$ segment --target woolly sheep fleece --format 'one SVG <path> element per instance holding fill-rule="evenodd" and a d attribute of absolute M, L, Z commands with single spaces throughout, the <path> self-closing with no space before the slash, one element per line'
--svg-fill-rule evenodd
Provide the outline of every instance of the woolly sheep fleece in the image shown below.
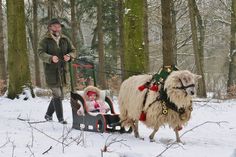
<path fill-rule="evenodd" d="M 142 110 L 146 111 L 146 121 L 142 121 L 147 127 L 152 128 L 157 131 L 160 126 L 167 124 L 174 129 L 180 126 L 186 125 L 186 124 L 190 118 L 192 105 L 192 96 L 186 95 L 187 89 L 186 91 L 178 89 L 174 89 L 174 87 L 181 87 L 180 79 L 185 87 L 186 86 L 192 84 L 196 84 L 197 79 L 201 78 L 201 76 L 192 73 L 186 70 L 180 71 L 173 71 L 167 78 L 164 85 L 164 89 L 166 89 L 167 94 L 171 101 L 175 103 L 178 108 L 183 107 L 185 108 L 186 112 L 180 117 L 178 113 L 168 108 L 168 114 L 163 116 L 162 111 L 162 104 L 158 101 L 153 104 L 148 108 L 149 104 L 153 102 L 160 93 L 153 91 L 149 91 L 145 105 L 143 106 L 143 102 L 145 94 L 147 89 L 140 91 L 138 89 L 139 86 L 142 85 L 151 80 L 152 75 L 139 75 L 133 76 L 124 81 L 121 86 L 118 98 L 119 105 L 120 111 L 120 118 L 123 126 L 135 126 L 134 122 L 138 122 Z M 150 135 L 150 140 L 155 135 Z M 192 86 L 193 90 L 196 89 Z M 135 127 L 134 130 L 135 133 Z"/>

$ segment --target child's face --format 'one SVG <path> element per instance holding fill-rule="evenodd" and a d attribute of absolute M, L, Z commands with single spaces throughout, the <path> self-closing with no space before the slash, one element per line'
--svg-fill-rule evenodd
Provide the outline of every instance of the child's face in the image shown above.
<path fill-rule="evenodd" d="M 91 94 L 89 97 L 89 99 L 90 101 L 95 100 L 97 96 L 95 95 L 97 94 Z"/>

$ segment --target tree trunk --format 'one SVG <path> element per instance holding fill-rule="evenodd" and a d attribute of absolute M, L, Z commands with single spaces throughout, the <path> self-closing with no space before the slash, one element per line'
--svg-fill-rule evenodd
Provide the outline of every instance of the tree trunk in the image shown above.
<path fill-rule="evenodd" d="M 103 22 L 102 16 L 103 18 L 102 5 L 102 0 L 97 0 L 97 23 L 98 39 L 98 47 L 99 59 L 99 63 L 98 78 L 99 76 L 98 80 L 100 85 L 102 89 L 105 89 L 107 87 L 105 79 L 105 60 L 104 49 L 103 28 L 103 24 L 102 20 Z"/>
<path fill-rule="evenodd" d="M 33 3 L 33 50 L 34 54 L 35 68 L 35 82 L 36 86 L 41 87 L 41 78 L 39 59 L 37 51 L 38 43 L 38 19 L 37 12 L 38 0 L 34 0 L 32 1 Z"/>
<path fill-rule="evenodd" d="M 79 34 L 80 44 L 78 45 L 83 46 L 85 42 L 84 39 L 85 41 L 84 37 L 81 26 L 81 21 L 82 20 L 78 21 L 77 27 L 78 25 Z M 79 50 L 79 46 L 78 49 L 76 50 Z"/>
<path fill-rule="evenodd" d="M 148 29 L 149 31 L 148 18 L 148 4 L 147 0 L 144 0 L 144 47 L 147 57 L 148 55 L 147 60 L 147 69 L 146 69 L 148 72 L 150 67 L 149 66 L 149 36 Z"/>
<path fill-rule="evenodd" d="M 5 83 L 7 79 L 6 64 L 5 56 L 4 45 L 4 39 L 3 24 L 3 15 L 2 4 L 2 0 L 0 0 L 0 80 L 3 80 Z"/>
<path fill-rule="evenodd" d="M 110 34 L 111 34 L 110 49 L 110 53 L 112 57 L 111 58 L 111 62 L 110 60 L 111 64 L 110 64 L 111 66 L 111 70 L 113 70 L 112 68 L 116 68 L 117 66 L 118 61 L 118 57 L 117 40 L 118 34 L 117 29 L 118 31 L 118 26 L 116 25 L 117 21 L 116 22 L 117 18 L 116 19 L 117 15 L 117 9 L 118 11 L 117 6 L 118 2 L 116 1 L 112 1 L 108 3 L 112 3 L 112 9 L 111 13 L 113 18 L 111 20 L 112 26 L 112 30 Z"/>
<path fill-rule="evenodd" d="M 144 43 L 144 2 L 142 1 L 130 0 L 126 0 L 125 3 L 125 8 L 127 8 L 127 12 L 125 14 L 124 30 L 125 32 L 125 71 L 126 69 L 125 76 L 126 78 L 130 76 L 135 74 L 146 73 L 148 68 L 148 56 L 146 50 L 145 52 Z"/>
<path fill-rule="evenodd" d="M 206 97 L 205 80 L 203 69 L 204 69 L 204 57 L 203 52 L 204 34 L 204 27 L 202 23 L 202 20 L 197 7 L 195 0 L 188 0 L 189 14 L 191 26 L 192 37 L 194 54 L 195 54 L 195 62 L 197 70 L 197 74 L 202 75 L 202 79 L 199 81 L 198 94 L 199 97 Z M 197 25 L 196 21 L 197 19 L 200 36 L 198 41 Z"/>
<path fill-rule="evenodd" d="M 78 31 L 77 25 L 76 10 L 75 0 L 70 0 L 71 8 L 71 19 L 72 35 L 72 42 L 76 49 L 78 50 L 78 41 L 77 39 L 78 35 L 77 31 Z M 79 55 L 78 53 L 77 56 Z"/>
<path fill-rule="evenodd" d="M 53 18 L 54 14 L 53 16 L 53 0 L 48 0 L 48 18 L 49 20 Z"/>
<path fill-rule="evenodd" d="M 232 6 L 231 13 L 231 23 L 230 27 L 231 31 L 230 48 L 230 54 L 229 71 L 228 80 L 227 84 L 228 90 L 231 87 L 236 85 L 236 4 L 235 0 L 232 0 L 232 4 L 231 8 Z"/>
<path fill-rule="evenodd" d="M 173 41 L 172 30 L 171 13 L 171 6 L 172 0 L 161 0 L 161 4 L 162 20 L 162 40 L 163 58 L 163 66 L 168 66 L 173 65 L 175 64 L 173 50 Z"/>
<path fill-rule="evenodd" d="M 173 41 L 172 39 L 173 44 L 172 42 L 173 49 L 174 65 L 177 65 L 177 24 L 176 17 L 177 11 L 175 9 L 175 3 L 176 2 L 172 1 L 171 5 L 172 25 L 172 33 Z"/>
<path fill-rule="evenodd" d="M 31 85 L 30 73 L 29 66 L 27 51 L 26 37 L 25 22 L 24 4 L 24 0 L 8 0 L 7 2 L 6 0 L 7 8 L 7 15 L 8 37 L 8 63 L 9 77 L 8 94 L 8 98 L 15 99 L 19 93 L 20 94 L 22 91 L 24 86 L 28 86 Z"/>
<path fill-rule="evenodd" d="M 125 80 L 125 73 L 124 66 L 125 68 L 124 61 L 124 48 L 125 44 L 124 37 L 124 7 L 123 0 L 119 0 L 118 2 L 119 14 L 119 20 L 118 18 L 119 22 L 118 21 L 119 25 L 119 50 L 120 60 L 121 70 L 121 74 L 122 80 Z"/>

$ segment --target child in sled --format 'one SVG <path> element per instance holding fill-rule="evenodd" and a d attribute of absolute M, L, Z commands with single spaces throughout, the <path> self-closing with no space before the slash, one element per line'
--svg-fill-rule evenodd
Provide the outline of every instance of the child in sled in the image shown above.
<path fill-rule="evenodd" d="M 88 86 L 88 87 L 84 89 L 84 95 L 86 102 L 88 111 L 91 112 L 95 112 L 106 113 L 111 109 L 108 107 L 109 106 L 105 104 L 103 100 L 101 100 L 101 96 L 100 92 L 101 93 L 99 89 L 93 86 Z"/>

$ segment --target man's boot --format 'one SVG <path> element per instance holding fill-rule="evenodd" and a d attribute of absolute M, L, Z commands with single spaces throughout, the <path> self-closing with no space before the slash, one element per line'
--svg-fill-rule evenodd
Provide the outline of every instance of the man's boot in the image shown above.
<path fill-rule="evenodd" d="M 63 124 L 67 124 L 68 123 L 64 120 L 63 116 L 63 112 L 62 101 L 60 98 L 54 98 L 54 106 L 58 120 L 59 122 Z"/>
<path fill-rule="evenodd" d="M 50 102 L 46 113 L 44 118 L 48 121 L 52 121 L 52 116 L 55 110 L 54 105 L 54 98 L 52 98 Z"/>

